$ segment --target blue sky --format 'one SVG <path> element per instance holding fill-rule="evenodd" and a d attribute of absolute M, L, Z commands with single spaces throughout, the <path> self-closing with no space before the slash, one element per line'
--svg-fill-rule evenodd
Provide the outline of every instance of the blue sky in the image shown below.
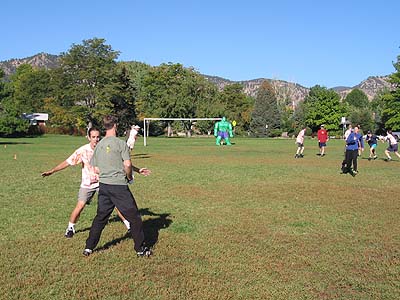
<path fill-rule="evenodd" d="M 395 71 L 392 64 L 400 53 L 400 34 L 398 28 L 398 14 L 400 10 L 400 1 L 396 0 L 337 0 L 333 1 L 321 0 L 290 1 L 250 0 L 244 1 L 212 0 L 144 0 L 140 1 L 130 0 L 56 0 L 2 0 L 0 18 L 1 22 L 0 33 L 0 61 L 31 56 L 40 52 L 55 54 L 68 51 L 72 45 L 94 37 L 103 38 L 113 49 L 121 52 L 119 60 L 140 61 L 154 66 L 167 62 L 180 63 L 187 67 L 193 67 L 202 74 L 213 75 L 236 81 L 263 78 L 280 79 L 299 83 L 307 88 L 318 84 L 329 88 L 336 86 L 353 86 L 370 76 L 388 75 Z"/>

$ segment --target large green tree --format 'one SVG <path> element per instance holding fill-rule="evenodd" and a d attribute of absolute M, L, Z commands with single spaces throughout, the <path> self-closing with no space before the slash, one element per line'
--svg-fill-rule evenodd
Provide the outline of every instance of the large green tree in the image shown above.
<path fill-rule="evenodd" d="M 353 89 L 346 97 L 344 100 L 344 104 L 347 105 L 347 116 L 349 121 L 354 124 L 360 125 L 362 130 L 370 130 L 375 131 L 375 126 L 373 118 L 373 112 L 367 95 L 362 91 L 358 89 Z"/>
<path fill-rule="evenodd" d="M 280 116 L 277 103 L 275 92 L 271 84 L 267 81 L 263 81 L 258 90 L 255 100 L 254 107 L 251 117 L 250 130 L 253 135 L 259 137 L 270 135 L 270 132 L 280 127 Z M 268 129 L 266 130 L 267 125 Z"/>
<path fill-rule="evenodd" d="M 29 122 L 22 119 L 22 114 L 25 113 L 39 112 L 43 106 L 43 99 L 47 89 L 48 77 L 43 81 L 46 72 L 42 70 L 35 70 L 29 65 L 23 64 L 17 68 L 16 72 L 10 77 L 8 81 L 3 81 L 4 72 L 1 72 L 0 85 L 0 135 L 5 136 L 23 135 L 27 133 L 29 128 Z"/>
<path fill-rule="evenodd" d="M 136 106 L 137 113 L 140 118 L 149 117 L 172 118 L 190 118 L 203 117 L 202 114 L 206 114 L 206 111 L 199 109 L 201 107 L 200 103 L 211 103 L 211 99 L 214 98 L 215 88 L 206 79 L 193 69 L 184 67 L 180 64 L 174 64 L 170 63 L 154 67 L 146 74 L 142 82 Z M 187 122 L 185 126 L 187 130 L 190 128 L 191 124 Z"/>
<path fill-rule="evenodd" d="M 313 130 L 311 131 L 317 131 L 320 125 L 324 124 L 326 129 L 331 130 L 338 130 L 341 122 L 341 117 L 345 116 L 346 109 L 340 102 L 340 97 L 334 90 L 323 87 L 316 85 L 310 89 L 309 93 L 306 97 L 304 101 L 304 112 L 305 124 Z"/>
<path fill-rule="evenodd" d="M 400 56 L 397 57 L 397 62 L 393 64 L 396 70 L 397 71 L 390 75 L 390 81 L 393 85 L 394 89 L 383 94 L 382 99 L 383 104 L 382 117 L 382 121 L 386 129 L 400 130 Z"/>
<path fill-rule="evenodd" d="M 231 121 L 235 120 L 237 125 L 237 131 L 248 131 L 250 127 L 251 114 L 254 104 L 254 100 L 250 97 L 245 94 L 243 90 L 243 85 L 239 83 L 233 83 L 235 84 L 226 85 L 223 89 L 218 95 L 218 102 L 224 106 L 224 111 L 223 116 L 227 117 Z"/>
<path fill-rule="evenodd" d="M 60 63 L 60 68 L 54 74 L 61 76 L 55 79 L 59 89 L 55 96 L 56 100 L 61 106 L 74 108 L 74 112 L 75 119 L 70 121 L 72 125 L 79 127 L 84 127 L 88 122 L 92 122 L 94 125 L 101 124 L 101 120 L 105 113 L 113 113 L 113 105 L 112 100 L 116 95 L 121 87 L 121 82 L 118 81 L 117 59 L 119 55 L 119 51 L 114 51 L 111 46 L 106 44 L 104 39 L 95 38 L 86 40 L 79 44 L 73 44 L 69 51 L 61 54 Z"/>
<path fill-rule="evenodd" d="M 362 90 L 355 88 L 357 89 L 354 89 L 345 97 L 344 102 L 350 105 L 351 106 L 358 108 L 364 108 L 368 107 L 369 103 L 368 97 Z"/>

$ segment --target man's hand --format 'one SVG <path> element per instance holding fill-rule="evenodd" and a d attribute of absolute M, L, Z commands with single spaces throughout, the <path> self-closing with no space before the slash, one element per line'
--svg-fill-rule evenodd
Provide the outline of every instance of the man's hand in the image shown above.
<path fill-rule="evenodd" d="M 147 176 L 151 174 L 151 171 L 149 169 L 145 168 L 140 168 L 138 171 L 138 173 L 144 176 Z"/>
<path fill-rule="evenodd" d="M 44 172 L 40 175 L 43 177 L 49 176 L 53 174 L 53 171 L 51 170 Z"/>

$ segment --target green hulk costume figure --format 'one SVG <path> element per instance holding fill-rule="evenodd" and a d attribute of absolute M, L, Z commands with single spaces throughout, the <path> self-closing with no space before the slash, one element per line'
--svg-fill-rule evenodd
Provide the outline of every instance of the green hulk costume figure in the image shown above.
<path fill-rule="evenodd" d="M 231 143 L 229 139 L 233 137 L 232 127 L 231 123 L 227 121 L 225 117 L 223 117 L 221 121 L 215 123 L 214 128 L 214 135 L 216 138 L 216 145 L 221 145 L 221 141 L 223 138 L 226 143 L 226 145 L 231 145 Z"/>

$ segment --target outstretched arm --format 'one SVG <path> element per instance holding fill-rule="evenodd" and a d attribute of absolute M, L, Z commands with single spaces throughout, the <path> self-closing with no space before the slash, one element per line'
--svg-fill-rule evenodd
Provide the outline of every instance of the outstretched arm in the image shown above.
<path fill-rule="evenodd" d="M 149 169 L 145 168 L 139 168 L 135 166 L 133 166 L 130 160 L 125 160 L 124 163 L 124 169 L 128 180 L 132 180 L 133 176 L 132 175 L 133 172 L 136 172 L 144 176 L 147 176 L 151 174 L 151 172 Z"/>
<path fill-rule="evenodd" d="M 56 172 L 60 171 L 68 167 L 70 165 L 66 162 L 68 161 L 64 161 L 52 169 L 44 172 L 40 175 L 43 177 L 49 176 Z"/>

